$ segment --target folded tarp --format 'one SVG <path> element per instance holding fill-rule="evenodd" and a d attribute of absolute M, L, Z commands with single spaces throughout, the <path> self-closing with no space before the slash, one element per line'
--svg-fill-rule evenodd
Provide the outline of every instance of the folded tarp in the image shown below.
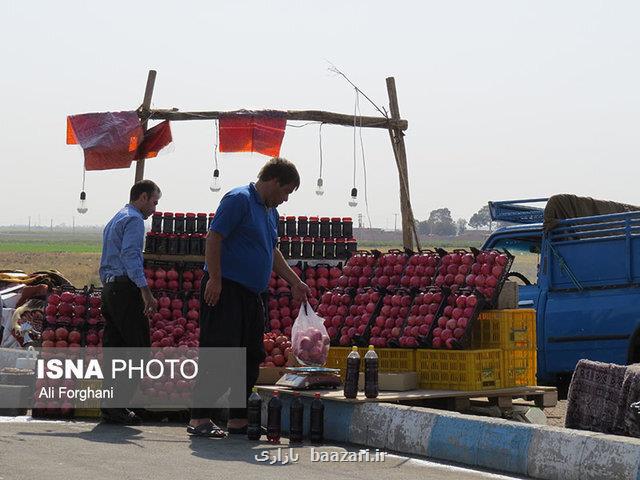
<path fill-rule="evenodd" d="M 633 211 L 640 211 L 640 207 L 611 201 L 597 200 L 590 197 L 581 197 L 569 194 L 560 194 L 552 196 L 548 200 L 544 212 L 544 220 L 543 227 L 546 232 L 556 227 L 561 220 L 566 219 L 618 213 L 623 213 Z"/>

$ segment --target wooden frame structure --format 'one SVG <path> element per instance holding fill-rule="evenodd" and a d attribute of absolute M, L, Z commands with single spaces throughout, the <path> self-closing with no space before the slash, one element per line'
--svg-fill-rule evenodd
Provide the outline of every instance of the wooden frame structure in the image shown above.
<path fill-rule="evenodd" d="M 327 124 L 347 126 L 360 125 L 364 128 L 380 128 L 388 130 L 399 175 L 400 198 L 402 221 L 403 243 L 404 247 L 413 250 L 414 240 L 416 248 L 420 250 L 420 245 L 410 200 L 406 152 L 404 141 L 404 132 L 408 127 L 408 122 L 402 119 L 400 115 L 394 77 L 386 78 L 387 89 L 389 97 L 390 117 L 382 117 L 356 116 L 315 110 L 299 111 L 285 111 L 273 110 L 251 111 L 244 110 L 228 112 L 214 111 L 182 112 L 175 108 L 171 109 L 151 109 L 150 107 L 157 71 L 149 70 L 143 102 L 137 111 L 142 123 L 143 131 L 147 130 L 147 120 L 165 120 L 174 121 L 197 120 L 214 120 L 224 116 L 256 115 L 283 118 L 290 120 L 320 122 Z M 135 178 L 136 182 L 144 178 L 145 159 L 137 160 Z"/>

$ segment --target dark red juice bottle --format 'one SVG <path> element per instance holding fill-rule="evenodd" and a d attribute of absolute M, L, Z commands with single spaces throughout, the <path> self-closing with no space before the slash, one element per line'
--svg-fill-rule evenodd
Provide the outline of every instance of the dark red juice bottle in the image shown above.
<path fill-rule="evenodd" d="M 279 397 L 279 392 L 276 390 L 273 395 L 268 404 L 267 413 L 268 413 L 267 420 L 267 440 L 272 443 L 279 443 L 281 435 L 281 419 L 282 403 Z"/>

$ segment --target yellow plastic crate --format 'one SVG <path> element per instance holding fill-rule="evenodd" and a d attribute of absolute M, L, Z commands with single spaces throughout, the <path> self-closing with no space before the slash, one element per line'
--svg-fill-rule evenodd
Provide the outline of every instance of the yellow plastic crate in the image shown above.
<path fill-rule="evenodd" d="M 380 348 L 375 349 L 379 362 L 379 372 L 411 372 L 416 371 L 416 351 L 411 349 Z M 346 373 L 347 356 L 352 351 L 351 347 L 330 347 L 325 366 L 328 368 L 336 368 L 340 369 L 340 374 L 343 379 Z M 364 371 L 364 356 L 369 349 L 361 346 L 358 350 L 361 358 L 360 371 Z"/>
<path fill-rule="evenodd" d="M 489 349 L 498 348 L 504 350 L 536 350 L 536 311 L 532 309 L 506 309 L 504 310 L 487 310 L 480 313 L 473 326 L 471 340 L 471 348 L 478 349 Z"/>
<path fill-rule="evenodd" d="M 472 350 L 437 350 L 425 349 L 416 351 L 416 362 L 419 384 L 421 389 L 448 390 L 458 390 L 477 391 L 502 388 L 503 384 L 501 375 L 502 357 L 500 349 Z"/>
<path fill-rule="evenodd" d="M 81 417 L 88 418 L 96 418 L 100 416 L 100 399 L 88 399 L 83 402 L 78 399 L 74 399 L 74 417 L 81 418 Z M 102 380 L 78 380 L 76 386 L 77 389 L 83 389 L 89 387 L 95 390 L 102 388 Z"/>
<path fill-rule="evenodd" d="M 516 386 L 533 386 L 537 385 L 537 350 L 502 350 L 502 372 L 503 384 L 504 388 Z"/>

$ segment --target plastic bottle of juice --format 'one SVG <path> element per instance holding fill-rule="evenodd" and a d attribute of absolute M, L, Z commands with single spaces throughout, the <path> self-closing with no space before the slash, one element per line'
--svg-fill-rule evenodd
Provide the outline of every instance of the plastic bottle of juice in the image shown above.
<path fill-rule="evenodd" d="M 290 405 L 290 428 L 289 437 L 290 443 L 299 443 L 303 441 L 304 407 L 300 397 L 300 393 L 296 391 Z"/>
<path fill-rule="evenodd" d="M 262 434 L 261 419 L 262 400 L 257 390 L 257 387 L 253 387 L 252 392 L 247 403 L 247 420 L 248 418 L 247 435 L 249 440 L 259 440 Z"/>
<path fill-rule="evenodd" d="M 358 385 L 360 365 L 360 357 L 357 346 L 354 346 L 349 354 L 347 358 L 347 362 L 346 375 L 344 385 L 344 396 L 347 398 L 356 398 L 358 390 Z"/>
<path fill-rule="evenodd" d="M 378 379 L 378 357 L 372 345 L 371 344 L 364 358 L 365 382 L 365 394 L 366 398 L 377 398 L 379 392 Z"/>
<path fill-rule="evenodd" d="M 323 441 L 324 427 L 324 406 L 319 393 L 316 393 L 310 407 L 310 424 L 309 437 L 312 443 L 320 443 Z"/>
<path fill-rule="evenodd" d="M 279 443 L 281 435 L 281 417 L 282 403 L 279 397 L 279 392 L 276 390 L 273 395 L 268 404 L 267 433 L 267 440 L 272 443 Z"/>

